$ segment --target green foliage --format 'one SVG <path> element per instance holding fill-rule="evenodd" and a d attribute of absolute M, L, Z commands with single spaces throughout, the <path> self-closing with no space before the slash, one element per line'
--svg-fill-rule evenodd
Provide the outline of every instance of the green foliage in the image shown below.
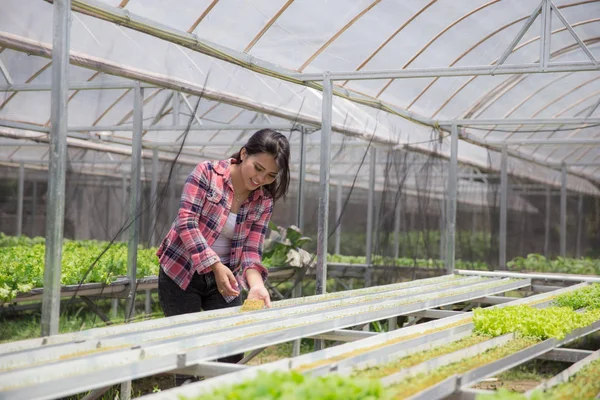
<path fill-rule="evenodd" d="M 244 399 L 267 400 L 332 400 L 336 399 L 353 400 L 367 400 L 386 399 L 390 398 L 378 380 L 356 379 L 344 377 L 333 374 L 320 377 L 305 376 L 297 372 L 285 372 L 277 371 L 272 373 L 259 372 L 256 378 L 229 387 L 219 388 L 211 393 L 187 399 L 194 400 L 239 400 Z"/>
<path fill-rule="evenodd" d="M 529 254 L 526 258 L 518 257 L 507 263 L 508 269 L 515 271 L 532 271 L 541 272 L 564 273 L 590 275 L 600 275 L 600 260 L 589 258 L 570 258 L 558 257 L 553 260 L 546 259 L 543 255 L 537 254 Z"/>
<path fill-rule="evenodd" d="M 479 400 L 537 400 L 541 400 L 545 399 L 540 391 L 533 392 L 531 397 L 527 397 L 521 393 L 509 391 L 508 389 L 502 388 L 492 394 L 483 394 L 477 395 L 476 399 Z"/>
<path fill-rule="evenodd" d="M 600 309 L 600 284 L 593 284 L 572 292 L 562 294 L 555 299 L 554 302 L 557 306 L 565 307 L 569 307 L 573 309 L 589 308 Z"/>
<path fill-rule="evenodd" d="M 392 258 L 375 255 L 372 258 L 373 265 L 392 266 L 417 267 L 422 268 L 444 268 L 445 264 L 445 260 L 431 259 Z M 335 254 L 328 254 L 327 262 L 349 264 L 366 264 L 366 256 L 347 256 Z M 483 262 L 471 262 L 459 260 L 455 260 L 455 268 L 459 269 L 482 270 L 489 270 L 488 266 Z"/>
<path fill-rule="evenodd" d="M 551 307 L 540 309 L 525 305 L 501 307 L 498 308 L 475 309 L 473 315 L 474 331 L 491 336 L 498 336 L 510 333 L 518 333 L 522 336 L 535 338 L 541 340 L 552 338 L 563 339 L 567 334 L 575 329 L 586 326 L 600 319 L 600 309 L 592 310 L 577 314 L 573 309 L 566 307 Z"/>
<path fill-rule="evenodd" d="M 85 282 L 109 283 L 126 274 L 127 270 L 127 243 L 121 242 L 114 243 L 102 254 L 109 242 L 87 241 L 75 241 L 65 240 L 63 244 L 61 271 L 61 285 L 72 285 L 80 283 L 85 275 Z M 40 243 L 27 246 L 21 245 L 0 248 L 0 301 L 9 301 L 20 292 L 28 292 L 32 289 L 43 287 L 43 279 L 45 260 L 45 245 Z M 148 276 L 157 275 L 159 266 L 155 248 L 145 249 L 140 247 L 138 251 L 137 278 Z M 96 261 L 96 263 L 86 277 L 88 270 Z M 95 261 L 101 255 L 100 259 Z"/>
<path fill-rule="evenodd" d="M 398 398 L 406 398 L 436 384 L 453 375 L 458 374 L 462 374 L 473 369 L 490 363 L 529 347 L 537 343 L 536 340 L 529 338 L 517 338 L 503 345 L 492 348 L 477 356 L 465 358 L 457 362 L 446 365 L 427 373 L 422 373 L 404 380 L 393 386 L 388 389 Z"/>
<path fill-rule="evenodd" d="M 269 228 L 271 231 L 271 236 L 265 240 L 262 263 L 266 268 L 273 267 L 289 266 L 300 267 L 310 265 L 313 257 L 301 247 L 313 239 L 302 236 L 302 232 L 298 228 L 293 225 L 287 228 L 280 227 L 269 221 Z"/>
<path fill-rule="evenodd" d="M 10 236 L 6 235 L 2 232 L 0 232 L 0 247 L 28 246 L 31 246 L 37 244 L 45 244 L 45 238 L 41 237 L 37 237 L 31 238 L 24 236 Z"/>

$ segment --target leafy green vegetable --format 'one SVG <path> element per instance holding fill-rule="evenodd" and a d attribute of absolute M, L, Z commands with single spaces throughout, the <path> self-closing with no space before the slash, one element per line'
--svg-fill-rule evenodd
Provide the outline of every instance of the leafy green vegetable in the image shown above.
<path fill-rule="evenodd" d="M 473 315 L 474 331 L 493 336 L 498 336 L 508 333 L 516 332 L 523 336 L 536 338 L 542 340 L 550 338 L 562 339 L 570 332 L 575 329 L 586 326 L 600 319 L 600 309 L 590 310 L 582 313 L 578 313 L 567 307 L 552 307 L 540 309 L 525 305 L 509 306 L 502 308 L 475 309 Z"/>
<path fill-rule="evenodd" d="M 229 387 L 219 388 L 211 393 L 186 399 L 193 400 L 240 400 L 244 399 L 265 400 L 331 400 L 337 399 L 350 400 L 364 400 L 391 399 L 378 380 L 348 378 L 333 374 L 320 377 L 305 376 L 297 372 L 285 372 L 277 371 L 272 373 L 260 372 L 256 378 Z"/>
<path fill-rule="evenodd" d="M 564 307 L 569 307 L 573 309 L 590 308 L 600 308 L 600 284 L 593 284 L 591 285 L 572 292 L 562 294 L 555 299 L 554 303 L 559 306 Z"/>
<path fill-rule="evenodd" d="M 90 267 L 107 246 L 109 242 L 87 241 L 74 241 L 66 240 L 63 244 L 61 272 L 61 285 L 72 285 L 77 284 L 85 277 L 84 282 L 110 283 L 117 279 L 117 277 L 126 275 L 127 269 L 127 243 L 119 242 L 112 245 L 98 260 L 87 276 L 84 276 Z M 45 244 L 41 243 L 30 245 L 20 245 L 9 247 L 0 247 L 0 297 L 0 301 L 10 301 L 20 292 L 28 292 L 32 289 L 43 287 L 43 280 L 45 260 Z M 159 266 L 155 248 L 145 249 L 139 247 L 138 252 L 137 277 L 141 278 L 147 276 L 157 275 Z"/>

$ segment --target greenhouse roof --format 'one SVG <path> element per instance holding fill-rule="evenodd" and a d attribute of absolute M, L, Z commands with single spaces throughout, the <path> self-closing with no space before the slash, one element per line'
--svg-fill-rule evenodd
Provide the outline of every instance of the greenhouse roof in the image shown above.
<path fill-rule="evenodd" d="M 479 0 L 463 1 L 436 0 L 403 2 L 383 1 L 258 0 L 250 1 L 219 0 L 166 2 L 155 0 L 72 0 L 71 52 L 69 116 L 70 136 L 71 156 L 94 165 L 94 171 L 105 169 L 119 172 L 119 165 L 102 164 L 102 160 L 131 155 L 133 79 L 144 83 L 144 147 L 159 147 L 162 162 L 173 158 L 188 121 L 194 120 L 181 161 L 192 163 L 199 158 L 218 158 L 230 155 L 253 131 L 241 129 L 251 124 L 278 126 L 283 132 L 301 126 L 309 132 L 319 129 L 321 121 L 321 81 L 324 70 L 334 77 L 333 147 L 332 178 L 351 182 L 370 139 L 377 148 L 411 150 L 416 164 L 434 154 L 450 157 L 449 122 L 462 119 L 458 156 L 463 165 L 490 172 L 500 170 L 500 149 L 504 141 L 509 144 L 509 175 L 558 187 L 564 162 L 569 172 L 568 189 L 597 196 L 600 192 L 590 181 L 600 181 L 600 137 L 597 132 L 600 113 L 600 75 L 596 58 L 600 50 L 600 1 Z M 52 4 L 38 0 L 20 0 L 4 5 L 0 17 L 0 84 L 4 93 L 0 96 L 0 161 L 17 164 L 47 157 L 47 146 L 17 146 L 25 140 L 47 141 L 50 119 Z M 319 137 L 311 133 L 308 137 L 307 171 L 316 178 L 319 170 Z M 393 79 L 365 79 L 365 74 L 397 69 L 406 72 Z M 514 73 L 510 66 L 536 66 L 527 73 Z M 294 149 L 298 148 L 300 135 L 290 133 Z M 362 181 L 368 181 L 368 167 L 360 171 Z M 540 56 L 547 72 L 537 73 Z M 493 76 L 482 74 L 500 63 Z M 542 10 L 552 10 L 546 24 Z M 552 38 L 540 47 L 542 35 Z M 564 119 L 566 124 L 556 124 L 555 119 Z M 383 175 L 383 163 L 376 174 Z M 568 122 L 579 117 L 579 124 Z M 516 120 L 499 124 L 497 120 Z"/>

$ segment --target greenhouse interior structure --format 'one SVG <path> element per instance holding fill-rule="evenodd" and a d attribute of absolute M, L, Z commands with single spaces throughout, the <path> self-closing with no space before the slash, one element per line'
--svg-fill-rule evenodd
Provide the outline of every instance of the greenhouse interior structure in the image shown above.
<path fill-rule="evenodd" d="M 600 165 L 600 0 L 178 0 L 2 0 L 0 12 L 0 399 L 263 399 L 592 399 L 600 397 Z M 188 189 L 201 162 L 232 158 L 256 132 L 267 129 L 282 133 L 289 144 L 290 190 L 275 205 L 257 247 L 268 276 L 264 283 L 269 298 L 253 308 L 245 290 L 236 306 L 165 316 L 157 249 L 174 232 L 180 227 Z M 207 212 L 196 210 L 195 233 Z M 239 363 L 223 360 L 239 355 Z"/>

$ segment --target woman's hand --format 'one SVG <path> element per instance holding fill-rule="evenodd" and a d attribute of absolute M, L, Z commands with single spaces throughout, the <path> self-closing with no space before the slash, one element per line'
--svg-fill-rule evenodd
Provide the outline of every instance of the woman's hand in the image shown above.
<path fill-rule="evenodd" d="M 268 291 L 263 284 L 255 285 L 255 286 L 251 287 L 248 293 L 248 300 L 260 300 L 264 301 L 266 307 L 271 309 L 271 305 L 270 296 Z"/>
<path fill-rule="evenodd" d="M 240 293 L 238 287 L 237 281 L 231 270 L 226 266 L 220 262 L 217 262 L 210 267 L 213 272 L 215 276 L 215 280 L 219 291 L 223 296 L 239 296 Z"/>
<path fill-rule="evenodd" d="M 252 269 L 248 269 L 246 272 L 246 279 L 250 288 L 248 295 L 248 300 L 263 300 L 267 308 L 271 308 L 271 303 L 270 296 L 268 291 L 264 285 L 263 279 L 259 271 Z"/>

